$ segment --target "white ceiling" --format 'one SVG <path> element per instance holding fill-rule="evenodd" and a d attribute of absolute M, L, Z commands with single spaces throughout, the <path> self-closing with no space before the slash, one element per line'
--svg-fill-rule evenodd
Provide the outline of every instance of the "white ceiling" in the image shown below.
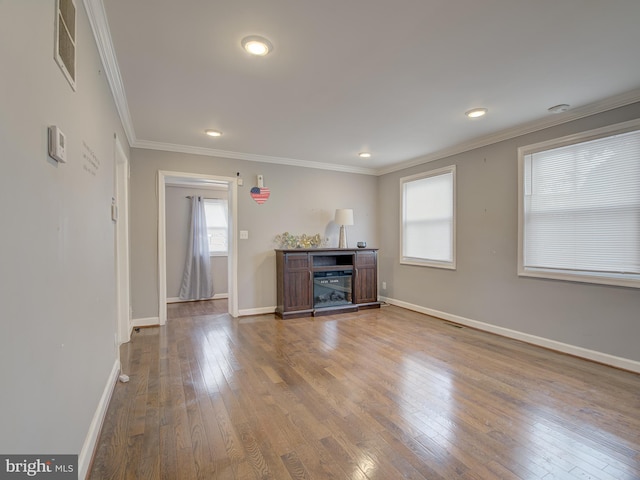
<path fill-rule="evenodd" d="M 88 8 L 94 31 L 101 20 L 107 35 L 101 49 L 116 98 L 131 144 L 136 146 L 378 174 L 593 113 L 640 100 L 640 0 L 231 0 L 101 0 L 84 0 L 100 8 Z M 262 35 L 272 42 L 275 50 L 266 57 L 251 57 L 242 50 L 240 40 L 247 35 Z M 488 107 L 488 116 L 470 121 L 463 113 L 473 107 Z M 573 108 L 562 114 L 551 115 L 546 109 L 565 102 Z M 224 136 L 214 139 L 203 134 L 206 128 L 222 130 Z M 360 151 L 371 151 L 371 159 L 358 158 Z"/>

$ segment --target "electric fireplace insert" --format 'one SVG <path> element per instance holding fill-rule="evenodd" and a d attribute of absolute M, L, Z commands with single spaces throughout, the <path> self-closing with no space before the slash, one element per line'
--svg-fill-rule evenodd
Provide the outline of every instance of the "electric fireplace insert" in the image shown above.
<path fill-rule="evenodd" d="M 318 308 L 351 304 L 352 302 L 352 270 L 341 270 L 337 271 L 325 271 L 312 273 L 314 277 L 313 288 L 314 308 Z"/>

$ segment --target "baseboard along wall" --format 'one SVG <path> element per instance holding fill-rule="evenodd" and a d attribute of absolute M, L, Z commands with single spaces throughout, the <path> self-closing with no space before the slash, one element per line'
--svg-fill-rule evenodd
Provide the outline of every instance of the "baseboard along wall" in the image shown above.
<path fill-rule="evenodd" d="M 607 365 L 640 374 L 640 362 L 592 350 L 521 332 L 455 315 L 387 297 L 380 297 L 380 300 L 390 304 L 462 325 L 506 337 L 514 339 L 545 348 Z"/>
<path fill-rule="evenodd" d="M 84 479 L 87 477 L 93 456 L 110 401 L 120 372 L 120 363 L 117 358 L 107 379 L 106 384 L 99 402 L 91 422 L 80 453 L 78 459 L 78 479 Z"/>

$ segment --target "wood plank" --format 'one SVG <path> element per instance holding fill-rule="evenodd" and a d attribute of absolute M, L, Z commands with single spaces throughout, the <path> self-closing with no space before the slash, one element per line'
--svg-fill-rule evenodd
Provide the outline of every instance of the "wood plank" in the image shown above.
<path fill-rule="evenodd" d="M 311 318 L 280 320 L 274 314 L 233 319 L 227 313 L 226 300 L 168 305 L 168 325 L 135 332 L 130 343 L 121 347 L 123 371 L 131 376 L 129 384 L 116 384 L 94 457 L 89 479 L 308 479 L 347 479 L 370 480 L 375 478 L 454 479 L 524 478 L 617 480 L 640 478 L 640 376 L 450 323 L 396 307 Z"/>

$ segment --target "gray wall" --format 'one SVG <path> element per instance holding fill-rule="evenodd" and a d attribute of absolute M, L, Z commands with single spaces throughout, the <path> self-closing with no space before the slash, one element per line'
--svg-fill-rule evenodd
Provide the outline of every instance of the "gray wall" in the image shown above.
<path fill-rule="evenodd" d="M 193 195 L 201 195 L 207 198 L 216 198 L 227 199 L 227 191 L 187 187 L 167 186 L 165 198 L 166 212 L 166 258 L 167 298 L 178 298 L 180 292 L 185 264 L 188 244 L 190 223 L 190 201 L 185 197 Z M 211 267 L 215 295 L 228 294 L 228 256 L 211 256 Z"/>
<path fill-rule="evenodd" d="M 240 311 L 246 310 L 275 307 L 276 301 L 274 236 L 287 231 L 293 234 L 320 234 L 330 237 L 330 246 L 337 246 L 339 228 L 332 222 L 336 208 L 354 208 L 355 225 L 347 227 L 350 246 L 359 240 L 366 240 L 371 247 L 377 246 L 377 178 L 372 176 L 337 172 L 299 167 L 142 149 L 131 149 L 131 261 L 133 319 L 158 317 L 157 216 L 156 176 L 159 170 L 234 177 L 239 171 L 245 185 L 238 188 L 238 224 L 236 230 L 249 230 L 249 240 L 238 240 L 238 299 Z M 257 174 L 264 175 L 264 185 L 272 191 L 267 203 L 259 205 L 250 197 L 250 188 L 257 185 Z"/>
<path fill-rule="evenodd" d="M 387 289 L 379 291 L 382 296 L 473 320 L 636 361 L 640 361 L 640 293 L 638 289 L 529 278 L 517 276 L 517 147 L 640 117 L 640 103 L 572 122 L 422 165 L 379 177 L 379 225 L 389 227 L 380 230 L 380 244 L 379 281 L 387 283 Z M 453 164 L 457 165 L 457 271 L 404 265 L 399 264 L 399 179 L 405 176 Z"/>
<path fill-rule="evenodd" d="M 110 217 L 111 198 L 114 194 L 114 132 L 118 135 L 128 155 L 126 142 L 82 3 L 77 1 L 77 92 L 72 90 L 53 59 L 55 1 L 3 0 L 0 4 L 0 135 L 2 174 L 0 178 L 0 217 L 2 221 L 0 240 L 0 304 L 2 308 L 2 332 L 0 336 L 0 381 L 2 385 L 0 452 L 7 454 L 80 453 L 91 422 L 117 358 L 114 337 L 116 331 L 114 253 L 114 226 Z M 59 165 L 47 156 L 47 126 L 57 124 L 67 136 L 68 163 Z"/>

